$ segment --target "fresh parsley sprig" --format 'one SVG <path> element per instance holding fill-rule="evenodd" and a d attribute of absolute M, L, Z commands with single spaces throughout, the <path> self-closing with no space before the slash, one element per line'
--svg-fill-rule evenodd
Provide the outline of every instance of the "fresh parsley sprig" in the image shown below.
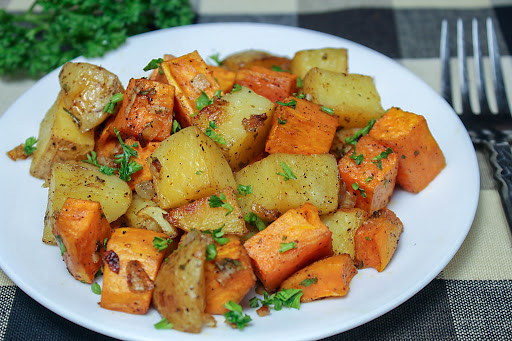
<path fill-rule="evenodd" d="M 205 135 L 206 135 L 212 139 L 213 141 L 223 145 L 226 145 L 226 142 L 223 136 L 213 130 L 218 128 L 218 127 L 214 121 L 209 121 L 209 126 L 205 131 Z"/>
<path fill-rule="evenodd" d="M 97 155 L 95 151 L 91 151 L 90 154 L 87 154 L 87 160 L 83 160 L 83 162 L 92 164 L 98 167 L 100 172 L 107 175 L 114 175 L 116 170 L 116 168 L 114 168 L 104 165 L 99 164 L 97 160 Z"/>
<path fill-rule="evenodd" d="M 155 248 L 160 252 L 164 251 L 172 242 L 172 239 L 168 238 L 164 238 L 158 237 L 155 236 L 152 243 L 154 248 Z"/>
<path fill-rule="evenodd" d="M 259 216 L 252 212 L 250 212 L 244 216 L 244 221 L 252 225 L 253 225 L 260 231 L 264 230 L 268 225 L 268 223 L 262 220 Z"/>
<path fill-rule="evenodd" d="M 238 329 L 243 330 L 253 319 L 248 315 L 243 313 L 242 307 L 231 300 L 223 305 L 229 311 L 223 314 L 227 322 L 237 327 Z"/>
<path fill-rule="evenodd" d="M 303 293 L 302 289 L 281 289 L 281 290 L 271 295 L 264 291 L 264 296 L 263 301 L 257 297 L 251 298 L 249 302 L 251 308 L 256 308 L 260 306 L 260 305 L 269 307 L 273 306 L 274 310 L 278 311 L 285 307 L 299 309 L 300 307 L 300 298 L 302 297 Z"/>
<path fill-rule="evenodd" d="M 213 239 L 220 245 L 223 245 L 229 242 L 229 238 L 223 237 L 225 233 L 225 232 L 221 230 L 224 228 L 225 224 L 219 228 L 212 231 L 208 230 L 200 231 L 204 234 L 208 234 L 212 235 Z"/>
<path fill-rule="evenodd" d="M 164 72 L 161 66 L 161 64 L 164 60 L 161 58 L 156 58 L 158 59 L 153 59 L 142 69 L 145 71 L 153 70 L 158 68 L 158 71 L 160 75 L 164 74 Z"/>
<path fill-rule="evenodd" d="M 104 106 L 103 111 L 104 112 L 106 112 L 110 114 L 114 114 L 118 102 L 119 102 L 123 100 L 123 93 L 115 93 L 110 99 L 108 103 Z"/>
<path fill-rule="evenodd" d="M 131 174 L 135 173 L 144 167 L 135 161 L 129 159 L 132 157 L 136 157 L 139 155 L 135 149 L 139 144 L 136 142 L 130 146 L 124 143 L 122 139 L 118 130 L 114 128 L 114 131 L 120 143 L 123 150 L 123 153 L 115 156 L 114 161 L 115 163 L 120 164 L 119 171 L 119 177 L 123 180 L 127 182 L 131 180 Z"/>
<path fill-rule="evenodd" d="M 233 207 L 225 200 L 227 200 L 226 196 L 222 193 L 220 193 L 219 196 L 215 195 L 213 195 L 208 199 L 209 203 L 209 206 L 213 208 L 218 207 L 222 207 L 224 208 L 229 211 L 225 214 L 226 216 L 230 214 L 233 210 Z"/>
<path fill-rule="evenodd" d="M 34 146 L 37 142 L 39 140 L 34 137 L 30 137 L 26 139 L 24 145 L 23 143 L 23 148 L 24 154 L 28 156 L 32 154 L 32 153 L 38 148 Z"/>

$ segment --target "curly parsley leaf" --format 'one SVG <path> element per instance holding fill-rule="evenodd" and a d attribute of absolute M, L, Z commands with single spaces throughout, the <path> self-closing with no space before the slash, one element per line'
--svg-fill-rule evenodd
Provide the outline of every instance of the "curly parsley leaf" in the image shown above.
<path fill-rule="evenodd" d="M 168 238 L 163 238 L 157 237 L 155 236 L 152 243 L 154 248 L 155 248 L 160 252 L 164 251 L 172 242 L 172 239 Z"/>
<path fill-rule="evenodd" d="M 224 138 L 218 133 L 213 130 L 218 128 L 218 127 L 214 121 L 210 121 L 209 123 L 209 127 L 205 130 L 205 135 L 206 135 L 211 138 L 214 142 L 216 142 L 220 144 L 226 145 L 226 142 Z"/>
<path fill-rule="evenodd" d="M 223 314 L 227 322 L 232 324 L 238 328 L 238 329 L 243 330 L 252 319 L 249 315 L 243 313 L 241 306 L 237 304 L 230 300 L 230 301 L 224 304 L 224 307 L 230 311 Z"/>
<path fill-rule="evenodd" d="M 124 143 L 117 129 L 114 129 L 115 133 L 117 136 L 123 150 L 123 153 L 115 156 L 114 162 L 120 164 L 119 171 L 119 177 L 123 180 L 127 182 L 131 180 L 131 174 L 135 173 L 144 167 L 135 161 L 129 159 L 132 157 L 137 157 L 138 153 L 134 148 L 138 146 L 137 142 L 130 146 Z"/>
<path fill-rule="evenodd" d="M 118 102 L 122 101 L 123 97 L 123 93 L 117 93 L 112 96 L 107 104 L 104 106 L 103 111 L 104 112 L 106 112 L 110 114 L 114 114 L 116 107 Z"/>
<path fill-rule="evenodd" d="M 229 242 L 229 238 L 223 237 L 225 232 L 221 230 L 223 229 L 222 228 L 226 225 L 225 224 L 219 228 L 212 231 L 208 230 L 200 231 L 204 234 L 208 234 L 212 235 L 213 238 L 218 244 L 223 245 Z"/>
<path fill-rule="evenodd" d="M 24 144 L 23 147 L 24 154 L 28 156 L 32 154 L 32 153 L 38 148 L 34 146 L 37 142 L 39 140 L 34 137 L 30 137 L 26 139 Z"/>
<path fill-rule="evenodd" d="M 260 218 L 259 216 L 252 212 L 250 212 L 244 216 L 244 221 L 245 221 L 250 224 L 256 226 L 256 228 L 260 231 L 264 230 L 268 225 L 268 223 L 267 223 Z"/>
<path fill-rule="evenodd" d="M 219 196 L 213 195 L 208 199 L 209 203 L 209 206 L 213 208 L 218 207 L 222 207 L 229 211 L 224 215 L 228 216 L 233 210 L 233 207 L 227 202 L 226 201 L 227 199 L 223 193 L 220 193 Z"/>
<path fill-rule="evenodd" d="M 104 165 L 100 165 L 97 160 L 97 156 L 95 151 L 91 151 L 90 154 L 87 154 L 87 160 L 83 160 L 82 162 L 89 163 L 99 167 L 99 171 L 104 174 L 109 175 L 114 175 L 116 170 L 116 168 L 109 167 Z"/>

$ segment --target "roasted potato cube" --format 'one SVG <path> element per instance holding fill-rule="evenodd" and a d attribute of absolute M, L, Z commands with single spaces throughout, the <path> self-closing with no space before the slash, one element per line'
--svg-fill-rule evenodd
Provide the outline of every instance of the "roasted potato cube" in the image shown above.
<path fill-rule="evenodd" d="M 30 168 L 30 174 L 38 178 L 43 179 L 47 178 L 54 163 L 69 161 L 77 161 L 85 159 L 87 154 L 94 148 L 94 132 L 90 131 L 82 133 L 76 122 L 70 114 L 65 110 L 64 106 L 62 93 L 59 93 L 58 97 L 41 122 L 40 127 L 37 148 L 34 152 Z"/>
<path fill-rule="evenodd" d="M 290 71 L 294 74 L 303 79 L 309 70 L 316 67 L 326 70 L 341 73 L 348 73 L 348 62 L 347 49 L 343 48 L 322 48 L 320 49 L 302 50 L 296 52 L 291 62 Z"/>
<path fill-rule="evenodd" d="M 141 210 L 147 207 L 158 207 L 158 204 L 153 201 L 149 199 L 145 199 L 140 196 L 135 192 L 132 197 L 131 203 L 123 217 L 128 227 L 141 228 L 151 230 L 158 232 L 162 232 L 160 225 L 153 219 L 143 215 L 138 214 Z"/>
<path fill-rule="evenodd" d="M 227 94 L 220 99 L 215 98 L 214 103 L 201 110 L 198 115 L 194 117 L 194 125 L 198 126 L 203 132 L 209 131 L 218 136 L 217 145 L 221 150 L 233 171 L 237 171 L 247 165 L 256 157 L 263 152 L 265 145 L 265 139 L 270 128 L 274 111 L 274 104 L 266 98 L 243 86 L 241 90 Z M 217 126 L 212 129 L 211 125 Z"/>
<path fill-rule="evenodd" d="M 214 230 L 222 227 L 222 231 L 229 234 L 244 235 L 247 231 L 241 210 L 233 188 L 227 187 L 215 193 L 211 196 L 204 197 L 193 202 L 170 211 L 165 218 L 174 226 L 183 230 L 188 231 L 195 229 L 201 231 Z"/>
<path fill-rule="evenodd" d="M 68 62 L 63 66 L 59 75 L 59 80 L 63 96 L 63 107 L 73 115 L 81 131 L 84 132 L 93 129 L 105 120 L 111 114 L 103 110 L 106 104 L 110 102 L 111 97 L 115 94 L 124 92 L 124 88 L 117 76 L 105 69 L 99 66 L 87 63 L 78 63 Z"/>
<path fill-rule="evenodd" d="M 228 186 L 233 188 L 237 187 L 231 170 L 222 153 L 216 145 L 214 141 L 194 126 L 189 126 L 172 135 L 159 145 L 147 160 L 153 179 L 159 205 L 162 209 L 169 209 L 178 207 L 203 197 L 208 196 Z"/>
<path fill-rule="evenodd" d="M 174 324 L 173 329 L 185 332 L 194 333 L 198 333 L 202 331 L 203 322 L 206 318 L 205 307 L 206 307 L 205 292 L 205 275 L 206 247 L 214 241 L 211 236 L 202 234 L 197 231 L 193 231 L 184 236 L 177 251 L 170 255 L 162 265 L 155 281 L 156 286 L 153 295 L 153 303 L 162 316 Z"/>
<path fill-rule="evenodd" d="M 98 171 L 97 167 L 84 163 L 58 163 L 53 166 L 49 182 L 49 190 L 47 207 L 44 220 L 43 242 L 55 245 L 56 243 L 52 230 L 55 223 L 56 214 L 62 209 L 65 201 L 69 196 L 78 199 L 97 201 L 101 204 L 102 209 L 109 223 L 113 222 L 124 214 L 130 205 L 132 197 L 132 192 L 126 182 L 115 176 L 106 175 Z"/>
<path fill-rule="evenodd" d="M 347 208 L 343 209 L 338 209 L 337 211 L 320 217 L 322 222 L 327 226 L 332 233 L 332 240 L 333 252 L 338 255 L 349 254 L 353 260 L 355 256 L 355 251 L 354 236 L 357 230 L 368 217 L 368 213 L 362 209 L 356 208 Z"/>
<path fill-rule="evenodd" d="M 237 183 L 245 186 L 250 185 L 253 193 L 240 197 L 239 202 L 244 215 L 253 212 L 258 214 L 258 207 L 262 207 L 267 210 L 276 210 L 277 216 L 291 209 L 298 208 L 308 202 L 316 206 L 322 214 L 330 213 L 336 210 L 338 203 L 338 194 L 339 186 L 338 173 L 334 156 L 327 154 L 304 155 L 276 153 L 271 155 L 244 168 L 235 174 Z M 283 168 L 289 168 L 290 174 Z M 286 175 L 293 175 L 296 180 Z"/>
<path fill-rule="evenodd" d="M 366 75 L 354 74 L 347 74 L 324 70 L 319 68 L 313 68 L 305 76 L 303 82 L 303 89 L 305 94 L 309 95 L 312 102 L 334 109 L 334 113 L 338 118 L 340 127 L 344 128 L 363 127 L 373 118 L 377 118 L 383 115 L 384 111 L 380 102 L 380 97 L 377 91 L 372 78 Z"/>

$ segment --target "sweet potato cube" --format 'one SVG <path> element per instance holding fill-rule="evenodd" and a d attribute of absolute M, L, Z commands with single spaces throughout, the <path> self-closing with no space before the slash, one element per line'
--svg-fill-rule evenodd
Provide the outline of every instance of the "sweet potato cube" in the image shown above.
<path fill-rule="evenodd" d="M 263 230 L 253 236 L 245 242 L 244 246 L 252 260 L 256 274 L 268 291 L 274 291 L 288 277 L 300 269 L 319 259 L 332 255 L 332 247 L 331 232 L 320 220 L 317 209 L 311 204 L 307 203 L 298 210 L 292 209 L 288 211 Z"/>
<path fill-rule="evenodd" d="M 127 183 L 133 191 L 136 185 L 144 181 L 151 181 L 153 178 L 148 165 L 146 159 L 149 158 L 156 148 L 159 146 L 160 142 L 148 142 L 144 147 L 138 142 L 137 147 L 133 147 L 134 150 L 137 151 L 137 157 L 133 157 L 130 159 L 136 162 L 144 168 L 136 172 L 131 175 L 131 180 Z M 131 146 L 138 141 L 131 139 L 125 139 L 124 143 Z"/>
<path fill-rule="evenodd" d="M 63 207 L 56 219 L 53 232 L 61 249 L 63 258 L 70 273 L 75 279 L 88 283 L 92 283 L 102 263 L 101 260 L 104 250 L 104 240 L 110 237 L 111 233 L 110 226 L 102 210 L 99 202 L 79 199 L 68 198 L 64 203 Z"/>
<path fill-rule="evenodd" d="M 357 231 L 355 235 L 355 260 L 359 268 L 365 268 L 372 267 L 376 269 L 380 272 L 383 271 L 390 261 L 397 247 L 400 235 L 403 231 L 403 224 L 397 216 L 390 210 L 386 208 L 375 212 L 369 219 L 368 218 Z"/>
<path fill-rule="evenodd" d="M 295 109 L 291 106 L 278 105 L 276 109 L 271 129 L 267 139 L 265 151 L 271 153 L 306 154 L 304 155 L 315 154 L 328 153 L 331 147 L 338 124 L 337 118 L 322 111 L 321 106 L 303 99 L 292 97 L 288 97 L 282 102 L 287 103 L 296 102 Z"/>
<path fill-rule="evenodd" d="M 193 116 L 197 113 L 196 101 L 203 92 L 211 99 L 217 91 L 222 90 L 208 67 L 197 51 L 195 51 L 186 55 L 160 63 L 162 68 L 170 85 L 173 85 L 175 89 L 175 110 L 176 118 L 182 127 L 186 127 L 191 125 Z"/>
<path fill-rule="evenodd" d="M 300 300 L 302 302 L 308 302 L 327 297 L 338 297 L 347 295 L 349 288 L 349 284 L 351 280 L 358 272 L 352 259 L 349 254 L 342 254 L 329 257 L 315 262 L 297 272 L 285 280 L 281 285 L 281 289 L 301 289 L 303 293 Z"/>
<path fill-rule="evenodd" d="M 206 312 L 212 314 L 222 314 L 228 311 L 224 306 L 224 304 L 232 301 L 238 304 L 245 296 L 255 284 L 256 278 L 252 269 L 251 260 L 242 244 L 237 236 L 230 235 L 226 236 L 230 241 L 222 245 L 215 243 L 217 252 L 215 260 L 205 262 L 206 301 Z"/>
<path fill-rule="evenodd" d="M 234 189 L 228 186 L 220 191 L 192 202 L 188 204 L 169 211 L 165 218 L 174 226 L 188 232 L 194 229 L 201 231 L 206 231 L 221 228 L 226 233 L 240 235 L 244 235 L 247 231 L 241 210 Z"/>
<path fill-rule="evenodd" d="M 398 165 L 397 155 L 391 150 L 367 135 L 364 135 L 357 143 L 355 147 L 355 151 L 350 151 L 341 158 L 338 164 L 340 175 L 347 187 L 347 189 L 356 195 L 356 203 L 355 207 L 364 209 L 371 214 L 371 213 L 387 206 L 394 189 Z"/>
<path fill-rule="evenodd" d="M 258 94 L 265 97 L 274 102 L 283 100 L 297 91 L 297 76 L 287 72 L 282 72 L 276 71 L 260 66 L 253 66 L 249 69 L 240 69 L 237 73 L 235 83 L 249 88 L 253 90 Z"/>
<path fill-rule="evenodd" d="M 103 280 L 103 285 L 100 304 L 102 308 L 134 314 L 144 314 L 148 311 L 151 301 L 155 278 L 162 262 L 165 253 L 160 251 L 152 245 L 155 237 L 167 239 L 167 235 L 154 231 L 136 228 L 117 228 L 113 233 L 107 244 L 107 251 L 103 257 L 105 262 Z"/>
<path fill-rule="evenodd" d="M 123 134 L 123 137 L 131 137 L 141 141 L 162 141 L 170 135 L 172 130 L 174 99 L 174 89 L 172 86 L 159 82 L 146 79 L 131 79 L 127 88 L 123 95 L 123 100 L 120 108 L 111 127 L 110 133 L 114 136 L 114 128 Z"/>
<path fill-rule="evenodd" d="M 219 66 L 208 65 L 208 69 L 212 72 L 214 78 L 217 82 L 221 88 L 222 92 L 227 93 L 231 92 L 235 81 L 236 75 L 236 71 L 229 70 L 223 67 Z"/>
<path fill-rule="evenodd" d="M 370 131 L 369 135 L 381 143 L 393 149 L 398 156 L 398 166 L 397 183 L 406 190 L 411 192 L 416 193 L 422 190 L 439 174 L 446 164 L 444 156 L 436 141 L 429 130 L 426 120 L 423 116 L 401 110 L 401 109 L 394 107 L 387 111 L 385 115 L 376 122 Z"/>

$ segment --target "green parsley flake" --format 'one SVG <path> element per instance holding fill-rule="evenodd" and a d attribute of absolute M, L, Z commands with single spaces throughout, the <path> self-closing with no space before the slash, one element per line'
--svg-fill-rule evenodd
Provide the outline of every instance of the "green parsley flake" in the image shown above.
<path fill-rule="evenodd" d="M 223 245 L 229 242 L 229 238 L 223 237 L 225 233 L 225 232 L 221 230 L 223 229 L 225 225 L 224 223 L 221 227 L 212 231 L 209 230 L 201 231 L 203 234 L 208 234 L 212 235 L 213 239 L 220 245 Z"/>
<path fill-rule="evenodd" d="M 301 88 L 303 87 L 303 83 L 301 77 L 297 77 L 297 79 L 296 84 L 297 88 Z"/>
<path fill-rule="evenodd" d="M 210 121 L 209 123 L 209 127 L 205 130 L 205 135 L 206 135 L 211 138 L 214 142 L 216 142 L 220 144 L 226 145 L 226 143 L 225 139 L 221 135 L 214 131 L 214 129 L 217 129 L 218 127 L 214 121 Z"/>
<path fill-rule="evenodd" d="M 223 64 L 221 60 L 220 59 L 220 53 L 216 53 L 214 54 L 209 56 L 209 58 L 215 62 L 218 66 L 222 66 Z"/>
<path fill-rule="evenodd" d="M 32 154 L 32 153 L 38 148 L 34 146 L 37 142 L 39 140 L 34 137 L 30 137 L 26 139 L 24 144 L 23 146 L 24 154 L 28 156 Z"/>
<path fill-rule="evenodd" d="M 283 172 L 275 173 L 278 175 L 279 175 L 283 176 L 285 181 L 287 181 L 291 179 L 294 180 L 298 179 L 297 178 L 294 174 L 291 169 L 286 163 L 282 161 L 281 163 L 280 163 L 283 170 Z"/>
<path fill-rule="evenodd" d="M 272 70 L 275 71 L 280 72 L 284 72 L 284 71 L 280 66 L 276 65 L 272 65 Z"/>
<path fill-rule="evenodd" d="M 101 289 L 100 285 L 96 282 L 95 282 L 91 285 L 91 289 L 93 293 L 97 295 L 101 295 Z"/>
<path fill-rule="evenodd" d="M 110 114 L 114 114 L 118 102 L 119 102 L 123 100 L 123 93 L 115 93 L 110 99 L 108 103 L 104 106 L 103 110 L 104 114 L 106 112 Z"/>
<path fill-rule="evenodd" d="M 174 119 L 172 125 L 172 132 L 173 134 L 181 130 L 182 129 L 181 126 L 178 121 Z"/>
<path fill-rule="evenodd" d="M 275 103 L 283 106 L 288 106 L 294 109 L 295 109 L 296 103 L 297 105 L 297 101 L 293 99 L 289 102 L 284 103 L 286 102 L 275 101 L 277 102 Z"/>
<path fill-rule="evenodd" d="M 236 92 L 242 90 L 242 86 L 239 84 L 234 84 L 232 88 L 231 93 Z"/>
<path fill-rule="evenodd" d="M 59 235 L 56 236 L 56 237 L 61 253 L 61 257 L 66 252 L 66 248 L 62 240 L 62 237 Z"/>
<path fill-rule="evenodd" d="M 251 317 L 248 315 L 243 313 L 242 308 L 239 304 L 237 304 L 230 300 L 230 301 L 224 304 L 224 307 L 230 311 L 223 314 L 227 322 L 235 325 L 238 329 L 242 330 L 246 327 L 248 323 L 252 321 Z"/>
<path fill-rule="evenodd" d="M 367 183 L 369 183 L 372 179 L 373 181 L 373 176 L 369 176 L 371 177 L 367 177 L 364 181 Z"/>
<path fill-rule="evenodd" d="M 361 129 L 354 133 L 354 135 L 345 139 L 345 142 L 349 144 L 354 144 L 354 143 L 358 141 L 356 140 L 362 136 L 366 135 L 371 129 L 376 121 L 374 118 L 372 118 L 365 127 Z"/>
<path fill-rule="evenodd" d="M 287 120 L 285 119 L 281 119 L 279 116 L 278 118 L 278 122 L 281 126 L 282 125 L 286 124 Z"/>
<path fill-rule="evenodd" d="M 152 243 L 153 243 L 153 247 L 157 249 L 160 252 L 164 251 L 172 242 L 172 239 L 168 238 L 166 239 L 158 237 L 155 236 Z"/>
<path fill-rule="evenodd" d="M 259 232 L 260 231 L 264 230 L 268 225 L 268 223 L 267 223 L 260 218 L 259 216 L 252 212 L 250 212 L 244 216 L 244 221 L 252 225 L 256 226 Z"/>
<path fill-rule="evenodd" d="M 352 188 L 355 190 L 359 191 L 359 192 L 361 196 L 361 197 L 366 198 L 367 196 L 364 189 L 359 187 L 361 186 L 356 182 L 355 181 L 352 185 Z"/>
<path fill-rule="evenodd" d="M 238 187 L 238 193 L 241 195 L 247 195 L 253 193 L 251 185 L 244 186 L 244 185 L 239 184 Z"/>
<path fill-rule="evenodd" d="M 213 261 L 216 257 L 217 253 L 216 246 L 213 242 L 212 244 L 207 245 L 206 250 L 206 260 L 209 261 Z"/>
<path fill-rule="evenodd" d="M 293 241 L 292 242 L 286 243 L 280 243 L 280 246 L 279 253 L 283 253 L 292 249 L 296 249 L 297 247 L 297 242 Z"/>
<path fill-rule="evenodd" d="M 197 175 L 201 175 L 203 171 L 201 170 L 199 170 L 194 173 Z"/>
<path fill-rule="evenodd" d="M 316 277 L 311 277 L 313 278 L 308 278 L 302 281 L 299 285 L 306 287 L 307 287 L 318 282 L 318 278 Z"/>
<path fill-rule="evenodd" d="M 213 208 L 218 207 L 222 207 L 228 210 L 228 212 L 224 215 L 228 215 L 233 211 L 233 207 L 230 204 L 226 202 L 227 199 L 223 193 L 219 193 L 221 194 L 219 196 L 213 195 L 208 199 L 209 203 L 209 206 Z"/>
<path fill-rule="evenodd" d="M 381 171 L 382 169 L 382 159 L 387 159 L 388 155 L 392 153 L 393 153 L 393 151 L 392 149 L 388 147 L 385 151 L 380 153 L 381 154 L 377 156 L 373 158 L 372 157 L 372 162 L 377 165 L 377 166 Z"/>
<path fill-rule="evenodd" d="M 303 293 L 302 289 L 283 289 L 269 296 L 267 292 L 264 292 L 264 299 L 262 300 L 255 297 L 250 299 L 249 303 L 251 308 L 255 308 L 259 307 L 260 302 L 262 306 L 273 306 L 274 310 L 278 311 L 285 307 L 299 309 L 300 307 L 300 298 L 302 297 Z"/>
<path fill-rule="evenodd" d="M 158 59 L 153 59 L 142 69 L 145 71 L 147 71 L 158 68 L 158 71 L 161 76 L 164 73 L 161 67 L 161 64 L 164 60 L 161 58 L 156 58 Z"/>
<path fill-rule="evenodd" d="M 333 115 L 334 113 L 334 109 L 328 107 L 322 106 L 321 105 L 321 110 L 326 113 L 330 115 Z"/>
<path fill-rule="evenodd" d="M 95 151 L 91 151 L 90 154 L 87 154 L 87 160 L 83 160 L 82 162 L 89 163 L 98 167 L 100 172 L 106 175 L 114 175 L 116 170 L 116 168 L 109 167 L 104 165 L 100 165 L 98 161 L 97 160 L 97 156 Z"/>
<path fill-rule="evenodd" d="M 130 146 L 124 143 L 117 129 L 114 128 L 114 131 L 117 136 L 123 150 L 123 153 L 115 156 L 114 162 L 120 165 L 118 173 L 120 178 L 128 183 L 131 179 L 131 175 L 142 169 L 142 165 L 139 164 L 133 160 L 130 160 L 131 157 L 137 157 L 138 153 L 132 148 L 136 148 L 139 144 L 136 142 Z"/>
<path fill-rule="evenodd" d="M 365 237 L 366 240 L 370 241 L 373 240 L 369 237 Z"/>
<path fill-rule="evenodd" d="M 169 322 L 168 322 L 166 318 L 163 318 L 162 320 L 155 324 L 154 325 L 155 328 L 158 329 L 171 329 L 173 328 L 173 324 Z"/>

